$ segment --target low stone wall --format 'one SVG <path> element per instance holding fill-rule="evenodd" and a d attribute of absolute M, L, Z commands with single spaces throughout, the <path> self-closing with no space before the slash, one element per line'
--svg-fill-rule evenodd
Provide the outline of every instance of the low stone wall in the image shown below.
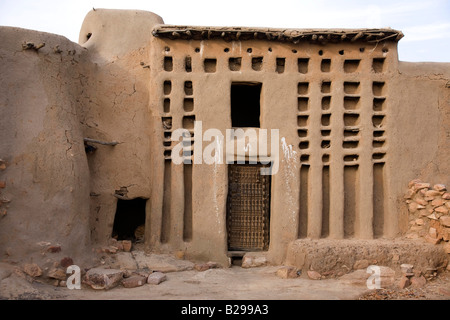
<path fill-rule="evenodd" d="M 365 270 L 370 265 L 385 266 L 393 269 L 398 277 L 402 275 L 401 264 L 409 264 L 413 265 L 415 271 L 425 274 L 444 271 L 448 263 L 448 258 L 442 247 L 430 244 L 424 241 L 413 241 L 406 239 L 379 239 L 371 240 L 349 239 L 338 240 L 328 239 L 315 240 L 309 239 L 299 239 L 290 243 L 287 250 L 287 256 L 285 265 L 294 267 L 302 271 L 303 275 L 310 271 L 315 271 L 321 274 L 321 278 L 339 277 L 345 274 L 361 269 Z"/>
<path fill-rule="evenodd" d="M 409 225 L 408 230 L 405 236 L 409 239 L 423 239 L 432 244 L 437 245 L 442 245 L 447 254 L 450 254 L 450 194 L 447 190 L 446 186 L 442 184 L 435 184 L 432 188 L 430 183 L 426 183 L 419 180 L 413 180 L 408 184 L 409 189 L 404 197 L 408 205 L 409 217 Z"/>

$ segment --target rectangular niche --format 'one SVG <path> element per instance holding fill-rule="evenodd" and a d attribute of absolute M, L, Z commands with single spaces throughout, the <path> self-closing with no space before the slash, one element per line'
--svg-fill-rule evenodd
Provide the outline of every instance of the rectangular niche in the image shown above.
<path fill-rule="evenodd" d="M 331 70 L 331 59 L 323 59 L 321 63 L 321 71 L 324 72 L 330 72 Z"/>
<path fill-rule="evenodd" d="M 344 162 L 355 162 L 359 159 L 359 155 L 355 154 L 350 154 L 352 155 L 345 155 L 344 158 Z"/>
<path fill-rule="evenodd" d="M 359 124 L 360 120 L 360 118 L 358 114 L 344 114 L 344 124 L 347 128 L 348 125 L 349 127 L 356 126 Z"/>
<path fill-rule="evenodd" d="M 192 72 L 192 60 L 190 56 L 186 56 L 185 59 L 185 68 L 186 72 Z"/>
<path fill-rule="evenodd" d="M 192 98 L 186 98 L 184 99 L 183 108 L 185 112 L 192 112 L 194 109 L 194 99 Z"/>
<path fill-rule="evenodd" d="M 385 199 L 385 186 L 384 188 L 385 174 L 384 163 L 375 163 L 373 169 L 373 177 L 374 175 L 373 184 L 373 228 L 374 238 L 379 238 L 383 236 L 384 226 L 384 217 L 385 207 L 384 203 Z"/>
<path fill-rule="evenodd" d="M 299 58 L 298 61 L 298 72 L 302 74 L 304 74 L 308 73 L 309 59 L 310 58 Z"/>
<path fill-rule="evenodd" d="M 344 141 L 343 144 L 343 148 L 346 149 L 353 149 L 358 147 L 359 143 L 359 141 Z"/>
<path fill-rule="evenodd" d="M 189 130 L 194 129 L 195 119 L 195 115 L 190 115 L 192 116 L 184 116 L 183 119 L 183 128 L 187 129 Z"/>
<path fill-rule="evenodd" d="M 256 71 L 261 71 L 263 63 L 263 57 L 253 57 L 252 60 L 252 69 Z"/>
<path fill-rule="evenodd" d="M 172 117 L 162 117 L 162 123 L 164 131 L 170 131 L 172 128 Z"/>
<path fill-rule="evenodd" d="M 300 161 L 303 162 L 308 162 L 310 157 L 308 154 L 302 154 L 300 157 Z"/>
<path fill-rule="evenodd" d="M 309 118 L 308 116 L 299 116 L 298 115 L 297 120 L 298 127 L 306 127 L 308 126 Z"/>
<path fill-rule="evenodd" d="M 185 81 L 184 86 L 185 95 L 189 96 L 193 95 L 193 88 L 192 81 Z"/>
<path fill-rule="evenodd" d="M 308 130 L 306 129 L 298 129 L 298 137 L 303 138 L 307 137 L 308 135 Z"/>
<path fill-rule="evenodd" d="M 381 148 L 385 146 L 385 141 L 383 140 L 374 140 L 373 143 L 373 148 Z"/>
<path fill-rule="evenodd" d="M 325 154 L 322 158 L 324 165 L 322 171 L 322 200 L 323 204 L 322 209 L 322 223 L 321 238 L 326 238 L 329 236 L 330 214 L 330 174 L 329 159 L 329 155 Z"/>
<path fill-rule="evenodd" d="M 164 82 L 164 95 L 169 95 L 171 93 L 172 87 L 171 81 L 167 81 L 169 80 L 165 81 Z"/>
<path fill-rule="evenodd" d="M 309 107 L 309 98 L 307 97 L 299 97 L 298 100 L 298 111 L 303 112 L 308 111 Z"/>
<path fill-rule="evenodd" d="M 309 89 L 309 83 L 307 82 L 301 82 L 299 83 L 298 84 L 298 94 L 301 95 L 306 95 L 308 93 Z"/>
<path fill-rule="evenodd" d="M 279 73 L 284 73 L 285 69 L 285 58 L 276 58 L 276 72 Z"/>
<path fill-rule="evenodd" d="M 358 128 L 353 128 L 355 129 L 345 129 L 344 132 L 344 137 L 348 138 L 355 137 L 359 136 L 359 132 L 360 132 Z"/>
<path fill-rule="evenodd" d="M 383 111 L 385 110 L 385 106 L 386 98 L 382 97 L 384 98 L 374 98 L 373 103 L 373 111 Z"/>
<path fill-rule="evenodd" d="M 172 57 L 168 56 L 164 57 L 164 65 L 163 63 L 164 70 L 169 72 L 173 71 L 173 61 Z"/>
<path fill-rule="evenodd" d="M 355 59 L 353 60 L 345 60 L 344 63 L 344 72 L 347 73 L 353 73 L 357 71 L 358 69 L 360 64 L 360 60 Z"/>
<path fill-rule="evenodd" d="M 325 81 L 323 82 L 322 83 L 321 88 L 321 92 L 324 93 L 330 93 L 331 91 L 331 82 L 329 81 Z"/>
<path fill-rule="evenodd" d="M 344 237 L 349 238 L 353 237 L 355 233 L 356 219 L 357 214 L 359 207 L 359 199 L 358 195 L 360 190 L 359 183 L 360 180 L 359 175 L 359 165 L 345 165 L 344 168 Z"/>
<path fill-rule="evenodd" d="M 299 148 L 302 150 L 304 150 L 309 148 L 309 141 L 301 141 L 299 144 Z"/>
<path fill-rule="evenodd" d="M 217 59 L 211 58 L 209 59 L 204 59 L 204 71 L 207 73 L 212 73 L 216 72 Z"/>
<path fill-rule="evenodd" d="M 344 82 L 344 92 L 347 94 L 358 94 L 360 90 L 360 83 L 358 82 Z"/>
<path fill-rule="evenodd" d="M 171 132 L 164 132 L 164 139 L 167 140 L 171 140 Z"/>
<path fill-rule="evenodd" d="M 170 100 L 171 99 L 168 98 L 164 99 L 164 101 L 163 108 L 165 113 L 169 113 L 170 111 Z"/>
<path fill-rule="evenodd" d="M 193 203 L 192 192 L 193 179 L 192 170 L 192 164 L 184 164 L 184 212 L 183 235 L 183 239 L 186 243 L 192 240 L 192 226 L 192 201 Z"/>
<path fill-rule="evenodd" d="M 385 86 L 385 82 L 373 82 L 373 92 L 374 96 L 383 96 L 384 94 Z"/>
<path fill-rule="evenodd" d="M 344 97 L 344 109 L 347 110 L 355 110 L 359 109 L 359 107 L 360 97 Z"/>
<path fill-rule="evenodd" d="M 331 96 L 326 96 L 322 98 L 322 110 L 329 110 L 331 106 Z"/>
<path fill-rule="evenodd" d="M 330 136 L 331 134 L 331 130 L 327 129 L 323 130 L 321 130 L 321 136 L 326 137 Z"/>
<path fill-rule="evenodd" d="M 372 157 L 374 161 L 375 160 L 383 160 L 385 156 L 385 153 L 374 153 Z"/>
<path fill-rule="evenodd" d="M 309 178 L 310 166 L 308 165 L 302 164 L 300 170 L 300 200 L 299 202 L 300 206 L 299 210 L 298 233 L 298 238 L 306 238 L 307 236 L 308 215 L 309 187 Z M 309 155 L 308 158 L 309 161 Z"/>
<path fill-rule="evenodd" d="M 375 73 L 380 73 L 384 72 L 384 68 L 385 58 L 375 58 L 373 59 L 372 68 Z"/>
<path fill-rule="evenodd" d="M 326 127 L 330 126 L 331 122 L 331 114 L 323 114 L 321 120 L 321 124 Z"/>
<path fill-rule="evenodd" d="M 323 149 L 327 149 L 331 147 L 331 141 L 329 140 L 323 140 L 321 143 L 321 148 Z"/>
<path fill-rule="evenodd" d="M 374 115 L 372 118 L 373 125 L 375 128 L 379 128 L 383 126 L 384 125 L 384 121 L 385 117 L 384 115 Z"/>
<path fill-rule="evenodd" d="M 232 71 L 240 71 L 241 68 L 242 58 L 238 57 L 234 58 L 229 58 L 229 69 Z"/>

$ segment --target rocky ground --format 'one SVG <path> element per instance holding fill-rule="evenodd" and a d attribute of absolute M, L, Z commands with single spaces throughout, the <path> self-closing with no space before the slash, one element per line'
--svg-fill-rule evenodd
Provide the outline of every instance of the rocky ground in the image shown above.
<path fill-rule="evenodd" d="M 365 284 L 369 275 L 365 270 L 361 269 L 337 278 L 325 278 L 316 277 L 317 273 L 311 272 L 303 273 L 281 266 L 262 266 L 247 268 L 236 266 L 222 268 L 213 263 L 209 264 L 198 264 L 169 255 L 146 254 L 142 251 L 117 253 L 102 261 L 102 265 L 83 273 L 83 281 L 80 289 L 68 289 L 65 280 L 46 278 L 30 266 L 25 270 L 9 264 L 0 263 L 0 299 L 15 300 L 387 300 L 450 300 L 450 272 L 446 271 L 432 276 L 426 281 L 413 283 L 402 289 L 398 288 L 402 278 L 388 276 L 389 282 L 383 283 L 384 289 L 369 290 Z M 53 277 L 64 276 L 54 272 L 50 273 Z M 146 280 L 153 274 L 153 282 Z M 105 271 L 109 278 L 105 281 Z M 30 276 L 34 272 L 34 277 Z"/>
<path fill-rule="evenodd" d="M 445 272 L 434 279 L 428 282 L 422 287 L 408 287 L 402 289 L 395 285 L 383 289 L 367 291 L 358 297 L 359 300 L 450 300 L 450 272 Z"/>

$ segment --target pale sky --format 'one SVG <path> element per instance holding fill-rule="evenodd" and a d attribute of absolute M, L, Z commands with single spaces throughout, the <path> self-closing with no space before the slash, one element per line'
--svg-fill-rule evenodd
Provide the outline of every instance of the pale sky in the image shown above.
<path fill-rule="evenodd" d="M 242 26 L 288 28 L 373 28 L 390 27 L 401 31 L 406 35 L 399 43 L 399 59 L 403 61 L 425 61 L 450 62 L 450 0 L 338 0 L 229 0 L 223 1 L 199 0 L 70 0 L 0 0 L 0 26 L 13 26 L 59 34 L 77 43 L 80 28 L 86 14 L 93 8 L 124 9 L 136 9 L 150 11 L 160 15 L 166 24 L 206 26 Z"/>

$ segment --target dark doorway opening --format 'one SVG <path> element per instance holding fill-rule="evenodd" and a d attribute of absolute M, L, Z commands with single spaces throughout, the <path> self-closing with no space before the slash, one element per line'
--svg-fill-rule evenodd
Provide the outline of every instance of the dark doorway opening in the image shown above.
<path fill-rule="evenodd" d="M 129 200 L 125 200 L 119 199 L 117 203 L 117 207 L 113 226 L 112 237 L 118 240 L 130 240 L 135 242 L 139 242 L 143 241 L 143 234 L 145 227 L 145 215 L 146 217 L 145 208 L 147 199 L 139 198 Z"/>
<path fill-rule="evenodd" d="M 260 104 L 262 83 L 245 82 L 231 83 L 231 111 L 232 127 L 260 127 Z"/>

